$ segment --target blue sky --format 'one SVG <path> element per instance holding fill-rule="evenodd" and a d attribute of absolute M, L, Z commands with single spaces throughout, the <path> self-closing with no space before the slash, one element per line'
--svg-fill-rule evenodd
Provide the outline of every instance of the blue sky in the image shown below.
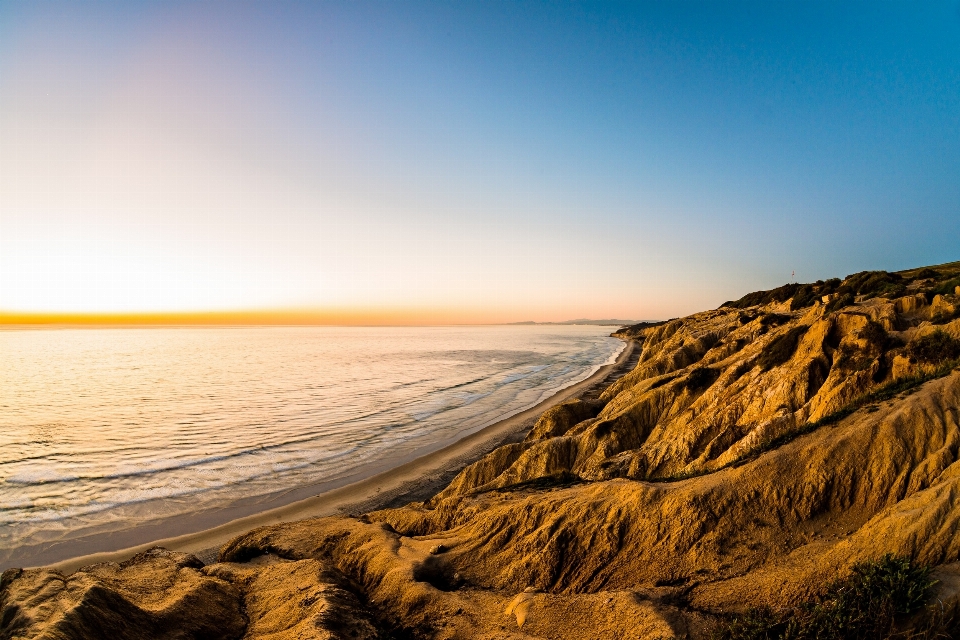
<path fill-rule="evenodd" d="M 569 3 L 34 3 L 0 2 L 0 309 L 23 311 L 165 311 L 283 307 L 446 310 L 446 317 L 469 321 L 610 317 L 657 318 L 689 313 L 796 277 L 804 282 L 869 269 L 899 269 L 960 259 L 960 1 L 945 2 Z"/>

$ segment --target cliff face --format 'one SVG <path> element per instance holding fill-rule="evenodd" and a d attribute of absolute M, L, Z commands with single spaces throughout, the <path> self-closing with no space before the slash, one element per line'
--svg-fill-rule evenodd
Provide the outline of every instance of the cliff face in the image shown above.
<path fill-rule="evenodd" d="M 361 516 L 307 520 L 254 530 L 223 547 L 219 563 L 205 567 L 191 557 L 157 550 L 122 565 L 94 565 L 68 578 L 47 570 L 7 572 L 0 590 L 0 637 L 107 637 L 210 637 L 211 624 L 219 630 L 213 637 L 614 638 L 711 637 L 731 613 L 762 605 L 781 611 L 807 601 L 856 563 L 894 554 L 934 568 L 938 620 L 949 622 L 960 604 L 960 425 L 960 337 L 958 264 L 894 274 L 872 272 L 810 285 L 790 285 L 670 322 L 626 328 L 615 334 L 642 346 L 639 364 L 594 400 L 565 403 L 546 412 L 524 441 L 499 448 L 467 468 L 432 500 Z M 921 613 L 900 625 L 919 625 Z"/>
<path fill-rule="evenodd" d="M 49 570 L 11 570 L 3 573 L 0 638 L 86 639 L 154 638 L 168 640 L 207 638 L 331 639 L 344 637 L 373 639 L 379 636 L 345 578 L 325 562 L 313 559 L 288 561 L 266 554 L 246 564 L 220 563 L 207 566 L 192 556 L 156 548 L 120 564 L 108 563 L 90 566 L 68 576 Z"/>

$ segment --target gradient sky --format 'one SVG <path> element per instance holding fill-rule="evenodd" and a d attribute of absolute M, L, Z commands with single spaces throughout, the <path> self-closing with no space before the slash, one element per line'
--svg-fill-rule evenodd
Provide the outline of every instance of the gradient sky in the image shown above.
<path fill-rule="evenodd" d="M 0 310 L 42 312 L 153 312 L 260 308 L 435 310 L 438 318 L 466 321 L 562 320 L 577 317 L 664 318 L 701 310 L 759 288 L 823 278 L 869 269 L 899 269 L 960 259 L 960 2 L 555 3 L 365 2 L 317 3 L 0 2 Z"/>

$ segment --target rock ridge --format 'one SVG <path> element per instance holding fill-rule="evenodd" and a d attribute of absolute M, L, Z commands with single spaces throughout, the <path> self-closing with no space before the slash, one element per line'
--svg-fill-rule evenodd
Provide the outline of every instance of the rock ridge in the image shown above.
<path fill-rule="evenodd" d="M 869 561 L 894 555 L 931 568 L 935 584 L 927 608 L 898 622 L 898 632 L 919 634 L 935 612 L 939 634 L 958 635 L 954 622 L 960 603 L 960 332 L 960 262 L 894 273 L 864 272 L 837 279 L 755 292 L 717 308 L 674 320 L 622 328 L 613 335 L 639 344 L 637 366 L 601 391 L 546 410 L 524 439 L 500 447 L 467 467 L 444 489 L 428 500 L 356 516 L 325 517 L 261 527 L 224 545 L 217 563 L 205 566 L 194 557 L 157 548 L 121 564 L 93 565 L 67 577 L 49 569 L 9 570 L 0 581 L 0 638 L 584 638 L 710 638 L 722 633 L 731 616 L 759 607 L 785 612 L 823 594 L 825 585 Z"/>

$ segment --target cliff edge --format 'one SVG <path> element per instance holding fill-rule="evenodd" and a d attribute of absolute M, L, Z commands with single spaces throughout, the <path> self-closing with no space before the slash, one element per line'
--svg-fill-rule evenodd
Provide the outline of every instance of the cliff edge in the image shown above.
<path fill-rule="evenodd" d="M 641 346 L 637 366 L 593 399 L 575 400 L 547 410 L 522 442 L 503 446 L 464 469 L 444 490 L 426 502 L 359 515 L 312 519 L 255 529 L 224 546 L 217 564 L 205 565 L 192 556 L 157 549 L 120 564 L 93 565 L 68 576 L 46 569 L 6 571 L 0 581 L 0 638 L 611 638 L 922 637 L 955 636 L 960 602 L 960 336 L 960 263 L 894 273 L 866 271 L 846 278 L 756 292 L 718 308 L 667 322 L 622 328 L 615 335 Z"/>

